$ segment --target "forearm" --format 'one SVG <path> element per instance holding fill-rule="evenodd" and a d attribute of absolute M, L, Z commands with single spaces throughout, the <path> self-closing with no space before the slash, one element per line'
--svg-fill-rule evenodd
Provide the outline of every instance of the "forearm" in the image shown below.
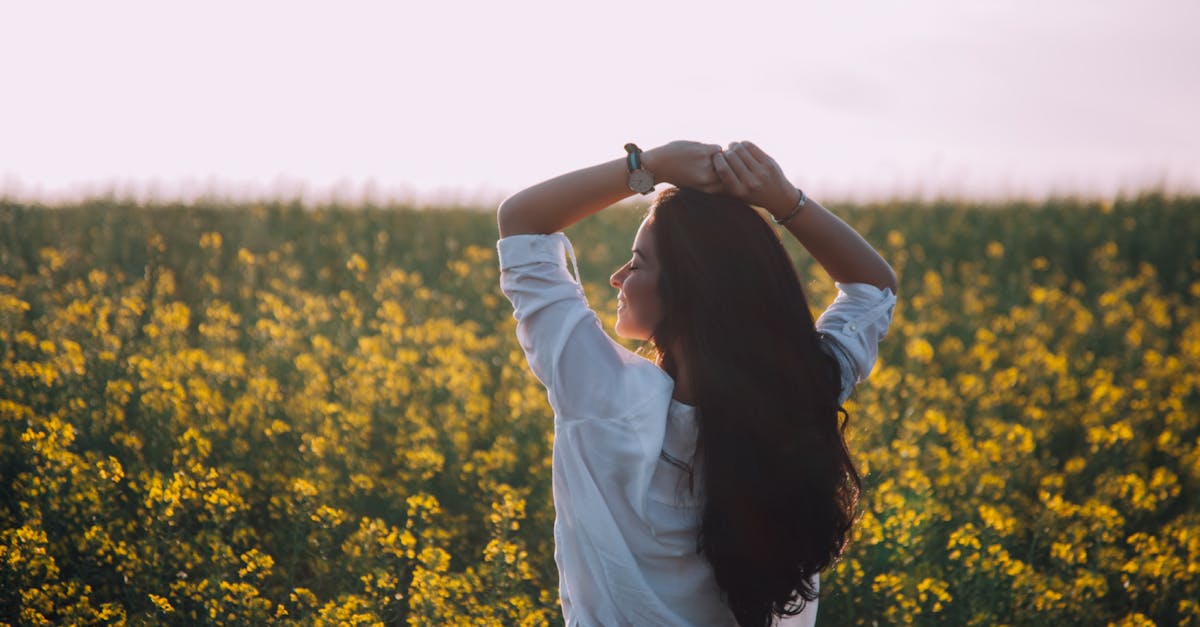
<path fill-rule="evenodd" d="M 628 176 L 624 157 L 557 176 L 527 188 L 505 199 L 498 208 L 497 217 L 500 237 L 528 233 L 554 233 L 625 198 L 633 193 L 628 186 Z"/>
<path fill-rule="evenodd" d="M 751 142 L 733 142 L 727 151 L 713 155 L 714 169 L 728 193 L 747 202 L 764 208 L 778 219 L 784 219 L 788 229 L 835 281 L 849 283 L 866 283 L 897 292 L 896 277 L 890 266 L 857 232 L 814 200 L 808 199 L 795 216 L 791 215 L 802 195 L 789 181 L 776 161 Z"/>
<path fill-rule="evenodd" d="M 890 266 L 862 236 L 837 216 L 830 212 L 810 197 L 800 212 L 785 225 L 787 229 L 821 265 L 835 281 L 847 283 L 868 283 L 880 288 L 890 288 L 894 294 L 898 291 L 896 275 Z M 769 212 L 778 217 L 785 217 L 792 209 L 768 208 Z"/>

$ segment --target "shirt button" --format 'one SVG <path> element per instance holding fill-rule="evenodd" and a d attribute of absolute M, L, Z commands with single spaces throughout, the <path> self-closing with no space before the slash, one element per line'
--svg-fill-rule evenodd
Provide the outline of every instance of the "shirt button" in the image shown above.
<path fill-rule="evenodd" d="M 857 331 L 857 328 L 856 324 L 850 324 L 850 327 L 849 327 L 851 331 Z"/>

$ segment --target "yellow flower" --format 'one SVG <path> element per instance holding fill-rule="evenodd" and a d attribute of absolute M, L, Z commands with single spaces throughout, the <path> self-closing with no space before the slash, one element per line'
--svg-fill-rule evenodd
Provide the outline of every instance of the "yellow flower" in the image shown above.
<path fill-rule="evenodd" d="M 150 593 L 148 596 L 152 603 L 163 613 L 171 613 L 175 611 L 174 607 L 169 602 L 166 598 Z"/>
<path fill-rule="evenodd" d="M 914 338 L 909 340 L 906 346 L 906 353 L 909 358 L 919 363 L 928 364 L 934 359 L 934 351 L 932 346 L 929 342 L 922 338 Z"/>

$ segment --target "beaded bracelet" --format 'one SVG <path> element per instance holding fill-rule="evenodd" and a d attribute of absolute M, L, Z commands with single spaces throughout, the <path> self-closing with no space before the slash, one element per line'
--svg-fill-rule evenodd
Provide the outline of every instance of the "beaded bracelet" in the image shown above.
<path fill-rule="evenodd" d="M 784 225 L 798 214 L 806 204 L 807 200 L 806 196 L 803 191 L 797 188 L 800 194 L 798 202 L 792 212 L 785 217 L 781 219 L 773 216 L 773 221 L 779 225 Z"/>

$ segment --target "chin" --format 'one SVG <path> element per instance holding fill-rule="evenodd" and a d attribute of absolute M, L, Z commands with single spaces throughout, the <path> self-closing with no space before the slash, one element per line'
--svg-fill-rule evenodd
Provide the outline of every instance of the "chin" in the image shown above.
<path fill-rule="evenodd" d="M 640 339 L 636 333 L 631 333 L 619 320 L 614 326 L 614 331 L 617 336 L 624 339 L 635 340 Z"/>

